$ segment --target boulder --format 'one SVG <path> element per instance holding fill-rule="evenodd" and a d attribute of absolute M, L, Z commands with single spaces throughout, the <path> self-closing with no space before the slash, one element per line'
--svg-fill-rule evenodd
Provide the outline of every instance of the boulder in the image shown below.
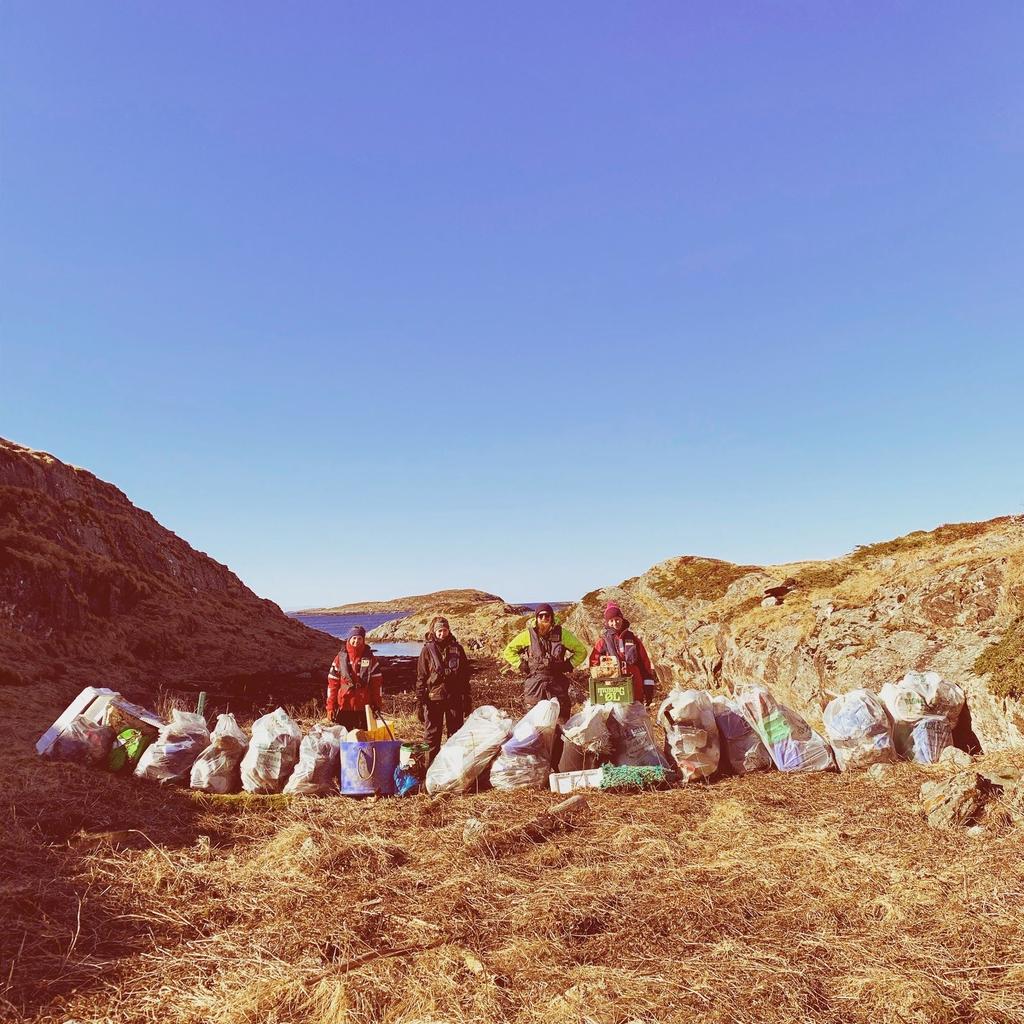
<path fill-rule="evenodd" d="M 985 803 L 986 795 L 981 777 L 977 772 L 966 772 L 955 775 L 945 782 L 930 781 L 923 784 L 919 793 L 929 826 L 937 828 L 966 825 L 974 819 Z"/>

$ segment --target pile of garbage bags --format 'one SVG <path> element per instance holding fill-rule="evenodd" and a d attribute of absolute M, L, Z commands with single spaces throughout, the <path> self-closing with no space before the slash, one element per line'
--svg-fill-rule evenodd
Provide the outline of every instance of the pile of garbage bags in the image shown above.
<path fill-rule="evenodd" d="M 501 790 L 573 787 L 606 767 L 642 770 L 672 781 L 700 783 L 724 772 L 739 775 L 773 769 L 785 772 L 850 771 L 901 759 L 932 764 L 949 745 L 965 701 L 964 690 L 935 672 L 908 672 L 899 682 L 887 682 L 877 694 L 861 688 L 834 697 L 823 710 L 824 735 L 759 683 L 740 683 L 731 696 L 676 687 L 659 706 L 656 719 L 665 736 L 660 743 L 643 703 L 588 704 L 562 724 L 557 700 L 539 700 L 518 721 L 489 704 L 474 709 L 428 765 L 425 744 L 402 743 L 392 786 L 373 790 L 404 795 L 424 790 L 431 795 L 466 793 L 486 785 Z M 203 792 L 324 796 L 338 793 L 342 743 L 364 743 L 368 734 L 325 724 L 314 724 L 306 735 L 281 707 L 256 720 L 248 736 L 232 714 L 220 714 L 212 734 L 203 715 L 175 709 L 167 723 L 108 689 L 86 688 L 35 745 L 41 756 L 127 772 L 162 785 L 188 786 Z"/>

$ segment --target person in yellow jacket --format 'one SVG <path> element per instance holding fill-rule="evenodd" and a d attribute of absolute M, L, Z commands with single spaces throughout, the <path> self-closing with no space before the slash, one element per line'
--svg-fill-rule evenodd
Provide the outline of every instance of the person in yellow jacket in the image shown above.
<path fill-rule="evenodd" d="M 569 630 L 555 622 L 553 610 L 549 604 L 542 604 L 537 608 L 534 620 L 510 641 L 503 652 L 503 658 L 514 668 L 521 670 L 527 677 L 524 684 L 524 701 L 527 708 L 532 707 L 541 700 L 553 698 L 559 701 L 560 721 L 566 721 L 570 715 L 569 673 L 587 658 L 587 648 Z"/>

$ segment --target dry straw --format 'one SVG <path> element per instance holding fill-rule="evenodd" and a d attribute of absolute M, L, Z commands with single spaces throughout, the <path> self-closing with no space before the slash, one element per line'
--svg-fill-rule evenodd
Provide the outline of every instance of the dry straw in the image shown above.
<path fill-rule="evenodd" d="M 7 721 L 16 734 L 0 760 L 7 781 L 0 849 L 4 871 L 0 1018 L 14 1020 L 181 1024 L 325 1024 L 352 1022 L 723 1022 L 1024 1022 L 1024 874 L 1019 831 L 997 816 L 983 838 L 930 829 L 917 812 L 917 792 L 925 773 L 912 765 L 893 766 L 880 775 L 760 775 L 635 796 L 595 792 L 582 812 L 553 826 L 543 813 L 560 798 L 537 792 L 489 792 L 457 798 L 367 801 L 191 796 L 64 765 L 41 764 L 30 752 L 43 707 L 26 702 Z"/>

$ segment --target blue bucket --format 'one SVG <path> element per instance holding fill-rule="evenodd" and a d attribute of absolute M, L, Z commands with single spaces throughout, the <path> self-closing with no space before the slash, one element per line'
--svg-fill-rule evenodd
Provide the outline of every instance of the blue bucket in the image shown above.
<path fill-rule="evenodd" d="M 402 741 L 368 741 L 364 742 L 340 742 L 340 792 L 347 796 L 394 795 L 396 791 L 395 772 L 399 765 Z"/>

